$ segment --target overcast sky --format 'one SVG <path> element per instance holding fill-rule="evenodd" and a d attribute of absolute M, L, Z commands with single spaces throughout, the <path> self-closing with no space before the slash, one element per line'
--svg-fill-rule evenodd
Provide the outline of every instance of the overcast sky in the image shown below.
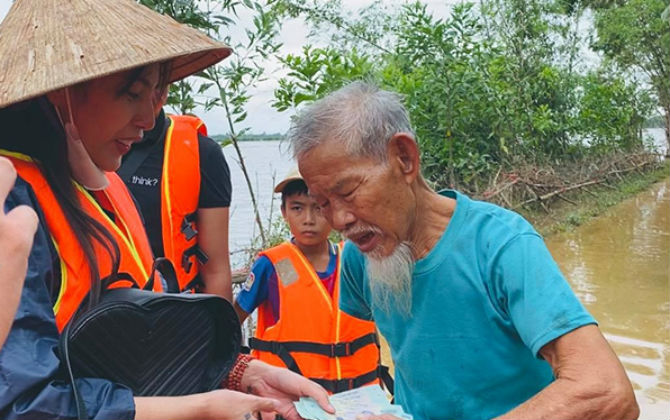
<path fill-rule="evenodd" d="M 248 117 L 241 126 L 237 127 L 238 132 L 240 128 L 249 127 L 252 133 L 273 133 L 277 132 L 284 133 L 289 126 L 290 110 L 280 114 L 270 106 L 274 88 L 278 85 L 277 81 L 281 76 L 282 72 L 278 63 L 274 61 L 269 63 L 266 68 L 276 70 L 268 75 L 269 79 L 261 84 L 252 92 L 252 98 L 247 106 Z M 307 29 L 301 20 L 285 22 L 280 37 L 283 46 L 280 54 L 299 53 L 306 42 Z M 224 134 L 227 130 L 224 112 L 219 108 L 206 113 L 201 109 L 195 112 L 204 120 L 208 127 L 210 134 Z M 423 0 L 438 17 L 443 17 L 447 14 L 448 6 L 460 0 Z M 346 9 L 355 10 L 370 4 L 371 0 L 343 0 L 343 5 Z M 0 20 L 4 18 L 11 5 L 12 0 L 0 0 Z M 395 0 L 394 3 L 401 3 L 403 0 Z"/>

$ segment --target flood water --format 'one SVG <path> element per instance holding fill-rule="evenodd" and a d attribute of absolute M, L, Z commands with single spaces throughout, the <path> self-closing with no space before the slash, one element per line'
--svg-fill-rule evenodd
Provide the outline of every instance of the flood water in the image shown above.
<path fill-rule="evenodd" d="M 280 218 L 280 204 L 279 195 L 273 193 L 274 186 L 287 174 L 294 164 L 287 147 L 282 145 L 279 141 L 251 141 L 239 143 L 248 169 L 262 222 L 267 228 L 270 218 Z M 246 264 L 249 256 L 243 250 L 249 246 L 259 231 L 254 218 L 254 211 L 249 190 L 239 164 L 237 154 L 232 146 L 223 147 L 224 155 L 230 167 L 233 190 L 230 211 L 229 240 L 232 253 L 231 260 L 232 268 L 239 268 Z"/>
<path fill-rule="evenodd" d="M 578 296 L 598 322 L 602 331 L 621 360 L 633 384 L 641 409 L 641 420 L 670 419 L 670 180 L 666 180 L 646 191 L 612 208 L 605 214 L 571 232 L 552 236 L 547 239 L 547 245 Z"/>

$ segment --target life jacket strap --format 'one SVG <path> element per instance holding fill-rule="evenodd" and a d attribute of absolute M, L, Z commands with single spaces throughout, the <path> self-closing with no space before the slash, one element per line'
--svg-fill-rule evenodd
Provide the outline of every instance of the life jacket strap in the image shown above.
<path fill-rule="evenodd" d="M 390 373 L 389 367 L 384 365 L 379 364 L 379 376 L 387 392 L 394 396 L 394 379 Z"/>
<path fill-rule="evenodd" d="M 351 341 L 326 344 L 304 341 L 269 341 L 260 339 L 253 337 L 249 339 L 249 345 L 252 349 L 269 352 L 279 356 L 279 351 L 311 353 L 322 355 L 330 358 L 351 356 L 362 348 L 370 344 L 378 344 L 377 334 L 373 332 L 362 336 Z"/>
<path fill-rule="evenodd" d="M 308 378 L 311 380 L 319 384 L 328 391 L 334 394 L 363 386 L 375 380 L 379 377 L 379 369 L 377 367 L 371 371 L 355 377 L 336 379 Z"/>
<path fill-rule="evenodd" d="M 289 370 L 302 375 L 301 371 L 286 345 L 289 342 L 268 341 L 259 339 L 255 337 L 251 337 L 248 344 L 250 349 L 269 352 L 279 357 Z"/>
<path fill-rule="evenodd" d="M 179 285 L 174 267 L 171 261 L 164 257 L 157 257 L 153 262 L 151 274 L 144 287 L 145 290 L 152 290 L 156 272 L 159 274 L 164 286 L 164 292 L 171 293 L 179 293 Z"/>

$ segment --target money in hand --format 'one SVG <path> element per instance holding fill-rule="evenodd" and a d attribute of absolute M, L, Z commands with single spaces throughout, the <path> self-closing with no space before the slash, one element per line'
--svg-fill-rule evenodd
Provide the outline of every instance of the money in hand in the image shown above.
<path fill-rule="evenodd" d="M 298 412 L 302 418 L 309 420 L 354 420 L 361 415 L 373 415 L 390 414 L 402 419 L 412 420 L 412 416 L 404 412 L 402 408 L 398 405 L 391 405 L 384 391 L 377 385 L 369 385 L 352 390 L 336 394 L 330 397 L 330 402 L 337 412 L 333 415 L 326 412 L 311 398 L 303 397 L 298 401 L 294 403 Z"/>

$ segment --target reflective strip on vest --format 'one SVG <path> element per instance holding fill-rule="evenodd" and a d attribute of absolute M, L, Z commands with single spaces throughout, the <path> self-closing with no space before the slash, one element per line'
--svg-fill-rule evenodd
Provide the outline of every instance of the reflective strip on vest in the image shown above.
<path fill-rule="evenodd" d="M 340 269 L 340 246 L 338 252 L 334 291 L 332 298 L 309 262 L 295 245 L 287 242 L 259 253 L 270 259 L 277 274 L 277 284 L 279 295 L 279 318 L 273 326 L 264 325 L 265 311 L 272 310 L 267 302 L 259 307 L 258 322 L 256 338 L 275 346 L 285 343 L 290 347 L 290 342 L 319 343 L 320 352 L 290 351 L 290 357 L 294 359 L 301 373 L 306 377 L 353 384 L 352 378 L 366 376 L 366 383 L 379 382 L 377 378 L 368 378 L 370 373 L 377 370 L 379 366 L 379 351 L 376 340 L 370 340 L 370 336 L 376 334 L 375 323 L 350 316 L 339 309 Z M 262 360 L 276 366 L 287 366 L 275 352 L 254 350 L 253 354 Z M 347 348 L 357 340 L 364 343 L 360 346 L 356 346 L 356 351 L 347 356 L 337 356 L 335 350 Z M 331 355 L 322 354 L 325 347 L 334 349 Z"/>
<path fill-rule="evenodd" d="M 91 284 L 90 267 L 83 251 L 63 211 L 40 168 L 30 157 L 12 152 L 0 151 L 1 155 L 8 157 L 14 165 L 19 176 L 31 185 L 41 209 L 45 216 L 47 226 L 60 260 L 61 284 L 57 300 L 53 306 L 57 328 L 61 331 L 89 293 Z M 106 172 L 109 185 L 103 192 L 109 203 L 116 222 L 112 221 L 94 198 L 82 187 L 75 182 L 75 193 L 83 211 L 105 227 L 115 240 L 120 250 L 119 272 L 128 273 L 141 287 L 145 284 L 151 271 L 153 256 L 142 222 L 134 202 L 122 180 L 114 172 Z M 102 244 L 93 239 L 92 243 L 101 280 L 112 273 L 112 259 Z M 154 290 L 162 291 L 161 281 L 154 281 Z"/>
<path fill-rule="evenodd" d="M 164 256 L 173 262 L 180 290 L 190 288 L 199 271 L 197 255 L 192 252 L 197 243 L 197 229 L 195 218 L 197 213 L 201 182 L 200 171 L 200 162 L 198 140 L 198 133 L 206 135 L 206 128 L 200 119 L 190 116 L 175 116 L 169 115 L 170 124 L 165 135 L 164 156 L 161 183 L 161 219 Z"/>

